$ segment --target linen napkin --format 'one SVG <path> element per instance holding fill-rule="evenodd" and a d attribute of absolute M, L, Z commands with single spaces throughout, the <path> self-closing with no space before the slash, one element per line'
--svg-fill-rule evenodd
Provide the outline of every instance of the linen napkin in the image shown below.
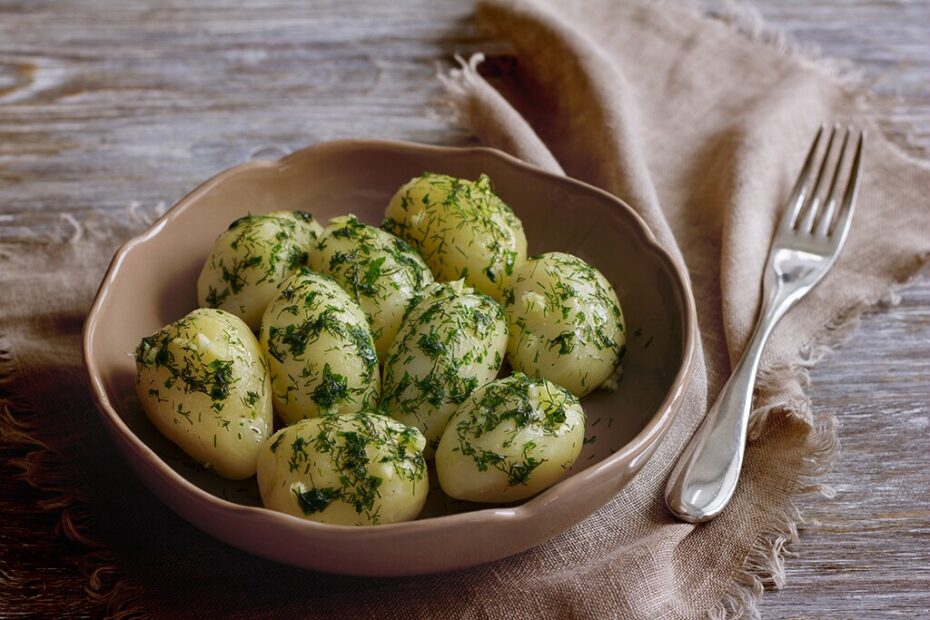
<path fill-rule="evenodd" d="M 360 579 L 307 572 L 270 563 L 233 550 L 186 525 L 144 491 L 109 445 L 96 418 L 79 362 L 79 330 L 96 285 L 115 247 L 140 225 L 105 215 L 78 227 L 70 238 L 0 246 L 0 286 L 11 293 L 0 298 L 0 404 L 0 507 L 0 613 L 24 605 L 49 612 L 90 613 L 101 603 L 116 615 L 243 617 L 515 618 L 690 618 L 752 615 L 764 585 L 780 585 L 783 547 L 797 537 L 794 496 L 817 489 L 816 478 L 837 446 L 831 420 L 812 411 L 805 395 L 807 368 L 848 333 L 861 309 L 882 299 L 922 267 L 930 248 L 930 167 L 899 154 L 829 69 L 794 58 L 688 6 L 626 0 L 524 0 L 479 2 L 479 23 L 512 44 L 515 63 L 490 66 L 491 82 L 481 76 L 478 57 L 444 79 L 460 117 L 480 139 L 538 165 L 598 185 L 629 203 L 690 273 L 697 304 L 701 335 L 699 362 L 682 411 L 659 451 L 625 490 L 596 514 L 543 546 L 502 561 L 450 574 L 400 579 Z M 724 515 L 701 527 L 676 522 L 664 509 L 661 492 L 673 463 L 742 352 L 759 305 L 761 274 L 774 224 L 818 124 L 838 121 L 870 130 L 858 210 L 846 249 L 828 278 L 778 327 L 763 359 L 751 442 L 737 493 Z"/>

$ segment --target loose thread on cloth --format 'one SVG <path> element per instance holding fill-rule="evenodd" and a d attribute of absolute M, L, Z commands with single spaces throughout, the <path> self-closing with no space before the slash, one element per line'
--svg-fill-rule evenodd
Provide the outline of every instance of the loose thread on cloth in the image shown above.
<path fill-rule="evenodd" d="M 859 300 L 848 307 L 839 309 L 833 319 L 818 332 L 810 343 L 801 348 L 791 363 L 763 369 L 758 378 L 757 393 L 778 393 L 779 387 L 793 381 L 800 386 L 801 397 L 790 397 L 752 409 L 748 434 L 752 442 L 764 436 L 771 414 L 775 411 L 810 427 L 810 451 L 806 458 L 788 509 L 772 516 L 768 524 L 762 529 L 720 601 L 708 611 L 707 617 L 713 620 L 760 617 L 758 606 L 766 588 L 781 589 L 786 583 L 784 557 L 791 554 L 790 546 L 798 541 L 798 529 L 808 524 L 796 503 L 801 496 L 814 494 L 832 499 L 836 491 L 818 480 L 830 470 L 840 448 L 836 418 L 831 412 L 814 412 L 809 397 L 810 369 L 853 334 L 864 312 L 878 305 L 896 303 L 897 293 L 927 267 L 930 255 L 917 256 L 880 295 Z M 658 4 L 686 10 L 696 17 L 715 19 L 753 42 L 767 46 L 830 79 L 844 90 L 862 113 L 883 122 L 871 90 L 874 83 L 849 61 L 825 57 L 816 46 L 801 44 L 786 33 L 770 26 L 755 6 L 738 0 L 715 2 L 659 0 Z M 486 84 L 478 75 L 478 65 L 485 60 L 480 52 L 466 59 L 456 55 L 458 66 L 439 76 L 446 92 L 445 105 L 451 109 L 450 120 L 475 130 L 475 124 L 484 121 L 473 114 L 474 101 L 488 97 Z M 904 130 L 904 136 L 911 136 L 911 126 L 896 120 L 892 126 Z M 926 153 L 926 148 L 908 144 L 911 150 Z"/>

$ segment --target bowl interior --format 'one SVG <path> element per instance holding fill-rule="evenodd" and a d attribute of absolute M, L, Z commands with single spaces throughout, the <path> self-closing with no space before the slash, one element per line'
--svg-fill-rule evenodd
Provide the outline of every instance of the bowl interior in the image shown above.
<path fill-rule="evenodd" d="M 586 446 L 567 477 L 597 464 L 623 448 L 646 427 L 672 389 L 685 357 L 684 329 L 686 310 L 674 271 L 648 239 L 641 224 L 616 201 L 586 186 L 532 170 L 488 149 L 406 149 L 388 143 L 348 144 L 332 149 L 307 149 L 278 162 L 251 164 L 219 176 L 189 195 L 142 237 L 111 272 L 106 299 L 98 308 L 98 337 L 89 343 L 91 360 L 102 379 L 107 398 L 123 422 L 171 468 L 198 487 L 219 498 L 243 505 L 260 505 L 255 479 L 229 482 L 198 466 L 151 425 L 138 405 L 133 388 L 135 369 L 131 353 L 141 339 L 196 307 L 196 278 L 215 238 L 238 216 L 284 209 L 307 209 L 324 225 L 331 217 L 352 212 L 367 223 L 379 225 L 388 201 L 401 184 L 426 170 L 474 179 L 483 172 L 490 176 L 496 191 L 523 221 L 531 255 L 556 250 L 573 253 L 597 267 L 615 287 L 625 315 L 628 339 L 620 388 L 613 392 L 599 390 L 582 400 L 587 417 Z M 421 519 L 486 507 L 450 499 L 435 484 Z"/>

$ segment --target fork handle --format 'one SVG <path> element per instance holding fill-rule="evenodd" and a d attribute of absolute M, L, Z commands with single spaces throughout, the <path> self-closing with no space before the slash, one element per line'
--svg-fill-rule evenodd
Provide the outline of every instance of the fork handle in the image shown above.
<path fill-rule="evenodd" d="M 774 305 L 766 309 L 756 326 L 747 348 L 720 394 L 673 469 L 667 485 L 665 499 L 668 507 L 680 520 L 695 523 L 711 520 L 724 509 L 734 492 L 744 456 L 749 416 L 758 366 L 766 340 L 783 313 Z"/>

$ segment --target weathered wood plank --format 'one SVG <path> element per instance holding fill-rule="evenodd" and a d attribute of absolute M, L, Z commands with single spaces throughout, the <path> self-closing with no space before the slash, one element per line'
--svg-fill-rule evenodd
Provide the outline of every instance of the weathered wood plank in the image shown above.
<path fill-rule="evenodd" d="M 209 2 L 203 6 L 94 2 L 60 4 L 0 3 L 0 185 L 0 202 L 6 215 L 66 209 L 70 212 L 93 208 L 123 208 L 132 200 L 148 204 L 173 201 L 209 175 L 247 159 L 257 148 L 273 145 L 294 149 L 321 140 L 365 136 L 460 144 L 468 137 L 441 118 L 436 106 L 435 61 L 476 47 L 467 4 L 458 2 L 381 3 L 368 1 L 347 6 L 339 2 L 292 3 L 264 2 L 244 8 L 239 3 Z"/>

